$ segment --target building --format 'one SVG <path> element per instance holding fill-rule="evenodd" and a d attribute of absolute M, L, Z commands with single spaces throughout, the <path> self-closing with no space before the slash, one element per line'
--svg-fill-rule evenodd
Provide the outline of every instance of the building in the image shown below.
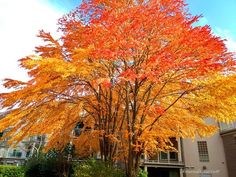
<path fill-rule="evenodd" d="M 184 159 L 185 165 L 184 171 L 185 177 L 228 177 L 227 167 L 227 163 L 225 157 L 224 148 L 222 140 L 220 135 L 218 131 L 214 136 L 207 138 L 201 138 L 197 137 L 193 142 L 191 139 L 185 139 L 183 142 Z"/>
<path fill-rule="evenodd" d="M 170 140 L 172 141 L 174 147 L 179 151 L 177 152 L 162 152 L 156 153 L 156 155 L 149 157 L 145 156 L 142 160 L 142 166 L 147 172 L 148 170 L 148 177 L 182 177 L 184 167 L 184 163 L 182 154 L 182 139 L 175 140 L 174 138 Z"/>
<path fill-rule="evenodd" d="M 226 156 L 226 160 L 228 172 L 228 176 L 231 177 L 235 177 L 236 175 L 236 122 L 235 122 L 228 124 L 220 123 L 220 134 L 222 138 L 224 147 L 225 154 Z"/>
<path fill-rule="evenodd" d="M 0 141 L 0 164 L 9 165 L 22 165 L 24 164 L 26 159 L 32 155 L 34 153 L 38 151 L 41 146 L 43 146 L 45 138 L 44 136 L 35 136 L 33 137 L 32 137 L 25 139 L 19 143 L 16 147 L 13 147 L 9 146 L 7 142 L 9 138 L 4 139 Z M 1 137 L 10 130 L 10 128 L 1 133 L 0 131 L 0 137 Z M 0 113 L 0 119 L 4 117 L 7 113 L 8 112 L 3 112 L 5 113 Z"/>
<path fill-rule="evenodd" d="M 8 145 L 7 140 L 7 139 L 0 141 L 0 164 L 9 165 L 22 165 L 24 164 L 26 159 L 32 156 L 33 154 L 38 153 L 39 153 L 40 147 L 42 147 L 44 144 L 45 137 L 43 136 L 36 136 L 32 137 L 25 139 L 19 143 L 16 147 L 12 147 Z"/>
<path fill-rule="evenodd" d="M 16 146 L 18 147 L 11 147 L 7 144 L 7 140 L 6 142 L 5 140 L 0 142 L 0 164 L 9 165 L 23 165 L 25 161 L 25 159 L 29 156 L 29 152 L 31 152 L 26 148 L 28 147 L 27 144 L 29 143 L 25 142 L 21 142 Z"/>
<path fill-rule="evenodd" d="M 144 169 L 148 171 L 149 177 L 235 177 L 236 171 L 236 150 L 235 152 L 236 144 L 236 137 L 235 140 L 234 150 L 229 144 L 234 137 L 231 133 L 231 140 L 227 140 L 229 139 L 225 132 L 219 131 L 214 136 L 207 138 L 201 138 L 197 137 L 194 140 L 190 139 L 179 139 L 173 142 L 174 145 L 178 152 L 166 152 L 168 153 L 160 152 L 150 158 L 145 157 L 142 161 L 142 165 Z M 227 148 L 231 148 L 231 152 L 226 149 L 224 149 L 225 144 Z M 229 169 L 229 176 L 227 169 L 227 163 Z M 229 158 L 230 161 L 226 158 L 228 154 Z M 225 158 L 225 150 L 227 153 Z M 212 124 L 215 122 L 208 122 Z M 234 156 L 231 154 L 234 153 Z M 230 172 L 231 168 L 232 172 Z"/>

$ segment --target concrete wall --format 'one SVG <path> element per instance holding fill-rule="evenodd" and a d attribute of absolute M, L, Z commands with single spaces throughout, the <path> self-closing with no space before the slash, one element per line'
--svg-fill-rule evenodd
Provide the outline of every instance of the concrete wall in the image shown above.
<path fill-rule="evenodd" d="M 202 139 L 198 137 L 193 141 L 192 139 L 184 139 L 183 142 L 183 147 L 185 163 L 186 167 L 184 171 L 185 171 L 186 177 L 200 177 L 202 172 L 212 174 L 210 175 L 204 175 L 207 177 L 228 177 L 227 167 L 224 150 L 223 143 L 222 139 L 218 131 L 214 136 L 208 138 L 204 138 Z M 199 157 L 197 141 L 207 141 L 208 150 L 209 156 L 209 162 L 200 162 Z"/>

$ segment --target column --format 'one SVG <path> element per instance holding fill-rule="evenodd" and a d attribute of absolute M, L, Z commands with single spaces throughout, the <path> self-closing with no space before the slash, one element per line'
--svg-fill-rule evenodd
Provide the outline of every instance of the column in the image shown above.
<path fill-rule="evenodd" d="M 178 161 L 181 162 L 182 162 L 182 153 L 181 155 L 182 151 L 181 146 L 181 141 L 179 137 L 177 143 L 178 141 Z"/>

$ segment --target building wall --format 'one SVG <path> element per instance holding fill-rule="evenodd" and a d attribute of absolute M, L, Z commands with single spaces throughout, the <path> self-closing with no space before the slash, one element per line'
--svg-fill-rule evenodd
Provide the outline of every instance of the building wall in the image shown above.
<path fill-rule="evenodd" d="M 15 157 L 22 158 L 26 158 L 27 150 L 26 148 L 25 150 L 25 147 L 23 143 L 19 143 L 17 147 L 13 148 L 7 146 L 3 147 L 5 146 L 0 147 L 0 158 L 6 158 Z"/>
<path fill-rule="evenodd" d="M 207 138 L 202 138 L 204 139 L 197 137 L 194 141 L 191 139 L 184 139 L 183 142 L 183 148 L 185 163 L 186 168 L 184 169 L 186 177 L 201 177 L 201 175 L 204 177 L 228 177 L 227 167 L 224 150 L 223 141 L 218 131 L 214 136 Z M 200 162 L 197 141 L 207 141 L 208 152 L 209 156 L 209 162 Z"/>
<path fill-rule="evenodd" d="M 9 147 L 6 143 L 2 144 L 1 143 L 0 150 L 0 164 L 9 165 L 22 165 L 24 162 L 27 156 L 27 150 L 24 143 L 20 142 L 17 146 L 18 147 Z"/>
<path fill-rule="evenodd" d="M 45 139 L 47 138 L 43 135 L 41 136 L 32 136 L 24 139 L 20 142 L 18 143 L 16 147 L 12 147 L 8 145 L 8 143 L 9 137 L 5 138 L 5 139 L 0 141 L 0 164 L 3 164 L 8 165 L 6 164 L 13 165 L 23 165 L 26 158 L 30 157 L 34 152 L 45 144 Z M 0 112 L 0 119 L 4 118 L 10 111 L 6 112 Z M 11 127 L 1 132 L 0 133 L 0 137 L 1 137 L 6 133 L 10 131 Z"/>
<path fill-rule="evenodd" d="M 18 143 L 16 147 L 12 147 L 7 144 L 7 140 L 5 141 L 0 141 L 0 164 L 9 165 L 23 165 L 26 159 L 33 155 L 33 153 L 37 153 L 36 151 L 41 147 L 42 147 L 45 142 L 45 137 L 43 136 L 33 136 L 35 137 L 27 138 Z"/>
<path fill-rule="evenodd" d="M 227 164 L 229 177 L 235 177 L 236 175 L 236 130 L 234 129 L 235 130 L 228 132 L 220 134 L 222 135 L 222 137 L 224 146 L 226 157 Z"/>
<path fill-rule="evenodd" d="M 153 173 L 152 174 L 156 173 L 155 177 L 164 176 L 170 176 L 164 173 L 166 170 L 170 171 L 174 164 L 176 169 L 179 169 L 179 173 L 181 177 L 235 177 L 236 171 L 236 161 L 234 162 L 235 166 L 231 166 L 235 171 L 232 172 L 233 176 L 228 176 L 227 166 L 224 149 L 223 141 L 219 131 L 212 136 L 208 138 L 204 138 L 196 137 L 194 140 L 190 139 L 182 139 L 182 148 L 178 147 L 179 151 L 179 157 L 175 164 L 169 163 L 163 164 L 158 157 L 158 162 L 150 163 L 144 163 L 144 169 L 145 169 Z M 209 158 L 209 162 L 200 162 L 198 148 L 198 141 L 206 141 L 207 143 L 208 152 Z M 163 168 L 167 169 L 160 171 L 162 167 Z M 236 152 L 236 149 L 231 149 L 235 152 Z M 180 141 L 178 141 L 178 142 L 180 146 Z M 236 142 L 234 147 L 236 148 Z M 183 166 L 180 166 L 182 162 Z M 181 156 L 181 152 L 182 154 L 184 156 Z M 158 174 L 162 172 L 163 174 Z"/>

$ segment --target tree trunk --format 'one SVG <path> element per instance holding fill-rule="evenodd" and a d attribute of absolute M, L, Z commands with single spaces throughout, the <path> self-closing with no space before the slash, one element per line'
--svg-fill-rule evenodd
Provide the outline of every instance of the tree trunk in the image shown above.
<path fill-rule="evenodd" d="M 110 141 L 108 137 L 103 136 L 102 141 L 101 139 L 99 143 L 100 145 L 100 150 L 101 156 L 101 160 L 106 162 L 107 160 L 110 163 L 114 162 L 113 161 L 113 155 L 114 155 L 116 154 L 112 153 L 113 151 L 114 143 Z"/>
<path fill-rule="evenodd" d="M 136 152 L 132 149 L 129 150 L 128 159 L 128 168 L 126 173 L 127 177 L 137 177 L 138 175 L 139 166 L 140 164 L 139 165 L 140 160 L 140 156 L 139 153 Z"/>

